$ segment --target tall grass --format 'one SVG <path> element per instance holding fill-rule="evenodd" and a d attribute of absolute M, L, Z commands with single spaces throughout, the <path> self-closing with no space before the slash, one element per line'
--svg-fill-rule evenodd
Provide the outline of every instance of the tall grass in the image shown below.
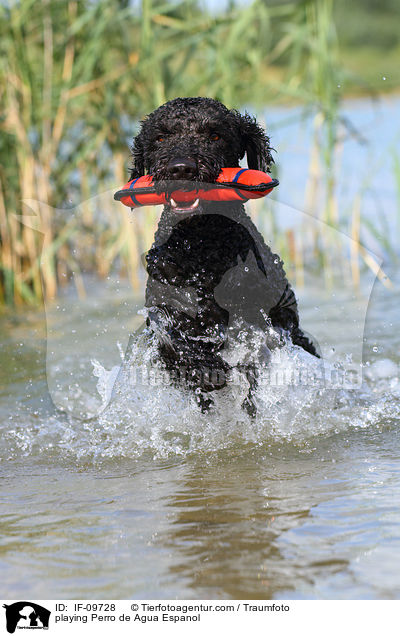
<path fill-rule="evenodd" d="M 248 105 L 250 100 L 262 104 L 276 100 L 297 100 L 314 112 L 314 140 L 305 205 L 328 224 L 340 226 L 336 204 L 335 164 L 339 153 L 338 135 L 341 73 L 333 21 L 333 0 L 316 0 L 279 4 L 257 0 L 246 6 L 231 4 L 226 12 L 211 14 L 192 0 L 143 0 L 137 5 L 124 0 L 15 0 L 0 4 L 0 249 L 0 304 L 32 304 L 55 297 L 60 287 L 72 277 L 81 296 L 85 293 L 83 272 L 94 272 L 103 277 L 116 270 L 128 276 L 134 288 L 139 288 L 140 254 L 152 233 L 157 214 L 137 215 L 133 224 L 124 210 L 96 203 L 95 195 L 127 180 L 127 147 L 133 133 L 134 123 L 161 103 L 179 95 L 204 95 L 219 98 L 229 106 Z M 304 228 L 304 245 L 290 232 L 278 238 L 301 283 L 309 246 L 330 276 L 324 234 L 308 237 L 309 228 Z"/>

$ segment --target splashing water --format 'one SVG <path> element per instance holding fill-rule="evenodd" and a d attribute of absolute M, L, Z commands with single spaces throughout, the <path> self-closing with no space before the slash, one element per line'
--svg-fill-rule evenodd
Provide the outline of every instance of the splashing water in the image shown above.
<path fill-rule="evenodd" d="M 95 371 L 99 378 L 98 388 L 105 406 L 95 425 L 101 436 L 90 452 L 101 451 L 101 457 L 124 456 L 137 456 L 148 450 L 158 458 L 206 451 L 212 452 L 248 444 L 260 446 L 286 441 L 299 446 L 307 445 L 314 436 L 336 433 L 349 429 L 377 425 L 384 419 L 397 417 L 400 412 L 399 387 L 395 386 L 398 378 L 392 377 L 392 393 L 386 393 L 389 377 L 398 371 L 395 364 L 383 360 L 368 369 L 367 381 L 360 390 L 339 389 L 326 381 L 326 371 L 329 366 L 288 341 L 284 347 L 274 350 L 267 365 L 263 368 L 255 396 L 257 412 L 253 419 L 241 407 L 249 387 L 245 374 L 235 369 L 226 387 L 213 393 L 214 404 L 207 413 L 202 413 L 192 392 L 172 385 L 168 375 L 157 360 L 156 344 L 146 332 L 132 340 L 125 359 L 117 374 L 114 367 L 110 372 L 98 365 Z M 253 334 L 251 354 L 258 353 L 265 339 L 265 334 Z M 243 356 L 243 342 L 239 340 L 234 350 L 229 352 L 230 359 Z"/>
<path fill-rule="evenodd" d="M 148 454 L 154 457 L 186 456 L 190 454 L 242 448 L 251 445 L 260 448 L 287 442 L 306 451 L 315 445 L 315 438 L 359 428 L 388 425 L 400 415 L 400 387 L 397 376 L 397 365 L 390 360 L 381 359 L 364 366 L 364 379 L 361 389 L 342 388 L 331 381 L 337 365 L 314 357 L 288 341 L 266 353 L 266 333 L 248 332 L 236 326 L 234 344 L 227 347 L 224 357 L 233 366 L 242 360 L 257 362 L 259 378 L 254 398 L 257 409 L 256 416 L 251 418 L 241 406 L 248 392 L 249 385 L 244 373 L 234 368 L 226 387 L 212 393 L 213 405 L 207 413 L 202 413 L 193 392 L 174 385 L 158 358 L 155 339 L 145 330 L 132 336 L 121 364 L 108 370 L 93 360 L 93 374 L 97 379 L 97 390 L 103 403 L 99 415 L 82 419 L 60 411 L 48 414 L 44 425 L 38 409 L 33 409 L 28 416 L 18 408 L 10 417 L 0 448 L 0 456 L 7 459 L 19 456 L 38 455 L 62 455 L 81 461 L 95 462 L 117 458 L 130 458 Z M 267 334 L 268 343 L 272 345 L 275 335 Z M 93 395 L 88 395 L 88 405 L 93 402 Z"/>

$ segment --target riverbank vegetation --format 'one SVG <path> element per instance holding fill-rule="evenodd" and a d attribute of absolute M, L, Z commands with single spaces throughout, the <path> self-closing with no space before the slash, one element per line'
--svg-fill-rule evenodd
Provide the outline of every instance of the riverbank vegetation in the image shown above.
<path fill-rule="evenodd" d="M 0 5 L 0 305 L 36 304 L 55 297 L 61 287 L 73 279 L 80 295 L 85 293 L 83 273 L 94 273 L 102 277 L 116 273 L 130 277 L 134 288 L 139 288 L 140 255 L 147 245 L 157 218 L 157 210 L 138 217 L 134 226 L 121 206 L 99 204 L 95 196 L 127 181 L 127 148 L 137 121 L 161 103 L 180 95 L 205 95 L 217 98 L 231 107 L 261 107 L 267 104 L 297 103 L 307 108 L 314 120 L 314 135 L 310 158 L 310 176 L 305 191 L 306 207 L 327 224 L 339 228 L 335 174 L 341 101 L 346 94 L 375 95 L 383 90 L 396 89 L 400 40 L 395 14 L 399 11 L 395 0 L 356 0 L 350 5 L 342 0 L 304 0 L 297 2 L 255 0 L 251 3 L 229 3 L 224 10 L 215 11 L 192 0 L 143 0 L 137 3 L 126 0 L 11 0 Z M 312 236 L 314 260 L 326 269 L 330 267 L 324 237 Z M 293 250 L 293 235 L 287 234 L 287 258 L 304 264 L 306 251 Z M 351 231 L 359 242 L 363 221 L 356 211 Z M 355 283 L 359 275 L 358 262 L 363 263 L 363 251 L 351 255 Z"/>

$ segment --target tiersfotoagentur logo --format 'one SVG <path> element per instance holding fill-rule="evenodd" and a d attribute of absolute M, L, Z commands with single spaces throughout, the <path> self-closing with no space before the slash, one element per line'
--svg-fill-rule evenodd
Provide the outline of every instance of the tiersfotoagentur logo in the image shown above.
<path fill-rule="evenodd" d="M 5 604 L 2 606 L 5 608 L 6 620 L 6 627 L 8 632 L 12 634 L 14 633 L 16 629 L 48 629 L 49 619 L 51 612 L 45 608 L 37 604 L 30 601 L 20 601 L 9 605 Z"/>

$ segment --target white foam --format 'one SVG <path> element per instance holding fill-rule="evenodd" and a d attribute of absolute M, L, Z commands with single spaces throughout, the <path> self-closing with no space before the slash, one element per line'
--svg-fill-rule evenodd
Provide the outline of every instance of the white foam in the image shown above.
<path fill-rule="evenodd" d="M 150 372 L 148 366 L 152 359 L 157 359 L 154 344 L 149 347 L 148 337 L 144 335 L 136 339 L 114 385 L 112 400 L 99 418 L 100 427 L 108 432 L 110 445 L 105 454 L 117 452 L 126 455 L 136 455 L 148 450 L 157 456 L 184 455 L 193 452 L 215 451 L 240 444 L 254 444 L 258 446 L 278 441 L 285 441 L 299 445 L 304 444 L 314 436 L 335 433 L 351 428 L 362 428 L 376 424 L 383 418 L 397 412 L 399 405 L 392 402 L 389 410 L 384 394 L 381 403 L 366 385 L 360 390 L 349 390 L 333 387 L 326 378 L 327 364 L 288 342 L 284 347 L 272 351 L 268 362 L 262 366 L 263 375 L 254 397 L 257 408 L 256 416 L 252 418 L 241 408 L 249 387 L 245 374 L 235 369 L 229 383 L 224 389 L 212 393 L 214 404 L 207 413 L 202 413 L 191 391 L 169 385 L 169 377 L 159 363 L 153 361 Z M 247 359 L 259 359 L 261 336 L 253 333 L 253 351 L 247 353 Z M 236 344 L 243 358 L 246 338 L 239 338 Z M 230 360 L 237 358 L 238 352 L 229 350 Z"/>
<path fill-rule="evenodd" d="M 369 378 L 374 379 L 391 378 L 397 377 L 399 372 L 398 365 L 389 359 L 381 359 L 374 362 L 367 367 L 367 374 Z"/>
<path fill-rule="evenodd" d="M 226 353 L 231 360 L 246 359 L 257 363 L 261 374 L 254 398 L 257 408 L 256 417 L 250 417 L 242 407 L 249 385 L 244 373 L 236 369 L 226 387 L 212 393 L 214 404 L 207 413 L 202 413 L 193 392 L 172 385 L 158 358 L 154 340 L 145 331 L 132 337 L 126 356 L 120 367 L 104 368 L 98 361 L 93 361 L 93 373 L 98 378 L 97 387 L 104 408 L 100 416 L 81 421 L 70 415 L 51 415 L 45 423 L 35 416 L 28 421 L 17 412 L 12 415 L 2 441 L 1 459 L 24 455 L 62 454 L 75 460 L 94 462 L 118 458 L 135 458 L 149 453 L 154 457 L 180 457 L 200 453 L 215 453 L 225 449 L 240 449 L 248 446 L 267 447 L 276 443 L 287 443 L 304 449 L 316 447 L 316 438 L 346 431 L 374 426 L 389 425 L 400 416 L 400 395 L 396 366 L 387 359 L 368 366 L 364 386 L 360 389 L 343 389 L 333 386 L 327 379 L 328 363 L 314 357 L 289 342 L 265 355 L 265 336 L 253 332 L 252 339 L 242 333 Z"/>

